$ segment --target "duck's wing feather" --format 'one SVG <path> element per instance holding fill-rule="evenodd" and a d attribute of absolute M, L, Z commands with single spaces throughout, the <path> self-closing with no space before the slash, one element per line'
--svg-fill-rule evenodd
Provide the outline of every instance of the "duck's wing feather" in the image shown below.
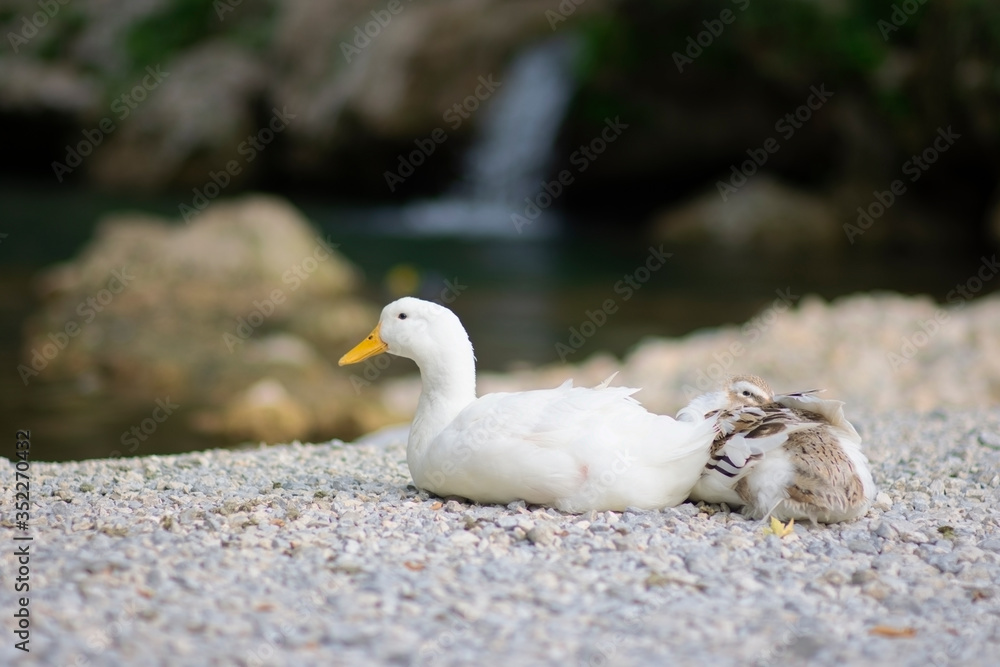
<path fill-rule="evenodd" d="M 712 424 L 707 420 L 697 424 L 678 422 L 669 417 L 651 414 L 632 397 L 637 388 L 600 386 L 596 388 L 573 387 L 568 383 L 553 389 L 486 395 L 466 407 L 436 439 L 424 465 L 443 482 L 430 490 L 469 497 L 484 502 L 500 502 L 521 498 L 534 503 L 550 504 L 573 495 L 585 484 L 608 471 L 618 471 L 608 490 L 616 490 L 634 476 L 673 465 L 688 456 L 703 454 L 688 485 L 693 484 L 713 438 Z M 438 473 L 448 467 L 448 475 Z"/>
<path fill-rule="evenodd" d="M 716 423 L 717 434 L 704 475 L 719 478 L 718 483 L 728 486 L 734 485 L 751 470 L 754 464 L 765 454 L 784 445 L 792 434 L 820 426 L 824 422 L 814 420 L 777 405 L 764 407 L 743 407 L 719 412 Z"/>
<path fill-rule="evenodd" d="M 590 447 L 602 449 L 630 448 L 637 451 L 645 464 L 662 465 L 706 447 L 706 438 L 711 432 L 711 425 L 704 419 L 698 424 L 679 422 L 668 416 L 652 414 L 633 397 L 638 388 L 606 386 L 606 382 L 595 388 L 573 387 L 567 384 L 551 389 L 484 396 L 460 414 L 453 427 L 461 424 L 470 408 L 505 416 L 503 431 L 513 437 L 521 437 L 539 447 L 587 452 Z"/>
<path fill-rule="evenodd" d="M 833 426 L 843 430 L 850 439 L 860 444 L 861 439 L 855 428 L 846 418 L 844 412 L 844 401 L 823 399 L 813 395 L 816 391 L 808 392 L 802 392 L 775 396 L 775 402 L 785 407 L 796 410 L 810 412 L 818 414 L 825 418 Z"/>
<path fill-rule="evenodd" d="M 776 397 L 776 401 L 783 405 L 796 410 L 818 415 L 827 420 L 844 455 L 848 457 L 862 487 L 865 498 L 870 502 L 878 491 L 872 476 L 869 461 L 863 452 L 861 437 L 851 422 L 847 420 L 843 409 L 845 404 L 841 401 L 820 398 L 809 395 L 786 395 Z M 846 488 L 839 481 L 840 488 Z"/>

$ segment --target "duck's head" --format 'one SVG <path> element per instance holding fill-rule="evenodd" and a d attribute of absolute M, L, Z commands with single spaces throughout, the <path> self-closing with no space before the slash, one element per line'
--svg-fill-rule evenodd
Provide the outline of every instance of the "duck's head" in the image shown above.
<path fill-rule="evenodd" d="M 460 344 L 469 346 L 468 336 L 458 317 L 449 309 L 435 303 L 411 297 L 404 297 L 385 306 L 375 329 L 361 342 L 344 355 L 338 362 L 341 366 L 360 362 L 370 357 L 384 352 L 412 359 L 420 363 L 446 353 Z"/>
<path fill-rule="evenodd" d="M 725 387 L 726 397 L 730 407 L 747 406 L 761 406 L 774 401 L 774 394 L 766 381 L 756 375 L 738 375 L 730 377 L 726 382 Z"/>

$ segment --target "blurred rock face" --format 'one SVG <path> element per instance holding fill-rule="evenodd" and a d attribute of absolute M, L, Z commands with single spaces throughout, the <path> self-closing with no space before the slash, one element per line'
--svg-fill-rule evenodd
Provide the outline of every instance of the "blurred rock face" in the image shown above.
<path fill-rule="evenodd" d="M 391 159 L 399 145 L 443 125 L 442 114 L 474 93 L 481 76 L 500 75 L 511 55 L 525 43 L 552 34 L 541 6 L 529 0 L 446 0 L 430 3 L 377 0 L 223 1 L 201 5 L 157 0 L 111 0 L 63 9 L 48 21 L 58 27 L 76 21 L 72 30 L 61 27 L 43 29 L 20 45 L 15 58 L 0 54 L 0 111 L 55 111 L 88 132 L 103 118 L 108 121 L 92 157 L 85 161 L 86 180 L 106 187 L 156 189 L 171 185 L 201 186 L 207 173 L 234 158 L 244 166 L 243 183 L 265 160 L 243 162 L 239 147 L 265 127 L 275 108 L 291 119 L 268 159 L 291 171 L 323 172 L 344 162 L 344 149 L 361 137 L 389 147 Z M 20 17 L 38 11 L 34 2 L 17 0 L 9 24 L 0 16 L 0 26 L 18 32 Z M 54 59 L 44 51 L 59 29 L 70 36 Z M 146 66 L 160 73 L 157 81 L 142 90 Z M 591 0 L 581 14 L 603 5 L 603 0 Z"/>
<path fill-rule="evenodd" d="M 196 428 L 238 439 L 276 441 L 356 433 L 371 426 L 357 421 L 352 403 L 355 392 L 348 378 L 330 362 L 364 335 L 379 312 L 355 294 L 360 279 L 355 268 L 292 207 L 274 198 L 250 197 L 236 201 L 216 201 L 187 225 L 140 215 L 119 215 L 103 221 L 95 238 L 73 262 L 51 269 L 40 279 L 46 306 L 30 320 L 24 368 L 40 371 L 29 380 L 77 378 L 87 387 L 132 399 L 153 399 L 165 396 L 184 406 L 205 406 L 196 415 Z"/>
<path fill-rule="evenodd" d="M 725 202 L 716 191 L 709 192 L 664 213 L 653 223 L 655 237 L 674 242 L 714 242 L 733 250 L 749 247 L 775 253 L 834 248 L 844 244 L 841 222 L 833 205 L 819 197 L 800 192 L 763 174 L 747 184 L 744 190 Z"/>
<path fill-rule="evenodd" d="M 864 242 L 889 236 L 922 238 L 912 219 L 924 217 L 955 239 L 953 218 L 966 218 L 977 235 L 986 206 L 995 199 L 999 150 L 996 26 L 1000 24 L 999 6 L 974 0 L 909 4 L 919 15 L 899 14 L 898 4 L 852 2 L 695 2 L 468 0 L 240 0 L 199 3 L 174 0 L 80 0 L 52 5 L 49 18 L 34 0 L 11 0 L 0 22 L 11 48 L 0 52 L 0 122 L 30 132 L 10 133 L 14 148 L 42 156 L 31 169 L 109 188 L 160 190 L 169 187 L 201 188 L 221 167 L 234 160 L 233 188 L 246 188 L 274 177 L 345 196 L 389 197 L 383 174 L 436 130 L 435 155 L 400 195 L 409 198 L 443 191 L 457 180 L 460 160 L 483 114 L 466 112 L 483 80 L 504 82 L 514 56 L 540 41 L 575 33 L 583 44 L 574 75 L 575 92 L 558 132 L 553 176 L 577 149 L 595 139 L 607 117 L 620 118 L 629 131 L 582 174 L 560 206 L 603 204 L 609 191 L 638 202 L 675 201 L 708 184 L 728 183 L 722 202 L 758 169 L 828 195 L 840 215 L 851 218 L 895 181 L 948 201 L 945 214 L 931 215 L 916 191 L 891 208 Z M 940 163 L 925 157 L 939 129 L 959 140 Z M 917 155 L 924 157 L 929 177 L 905 167 Z"/>
<path fill-rule="evenodd" d="M 650 411 L 672 415 L 696 395 L 717 389 L 728 374 L 752 373 L 765 377 L 777 392 L 824 389 L 824 397 L 846 401 L 848 411 L 882 412 L 896 410 L 930 411 L 939 408 L 983 408 L 1000 402 L 1000 297 L 968 300 L 1000 270 L 991 254 L 981 266 L 983 283 L 976 274 L 957 286 L 943 307 L 926 297 L 908 297 L 890 293 L 858 294 L 828 303 L 814 296 L 795 295 L 783 290 L 770 305 L 744 324 L 706 330 L 676 339 L 654 338 L 642 342 L 623 360 L 600 354 L 577 366 L 557 365 L 502 375 L 486 373 L 479 376 L 479 394 L 553 387 L 571 377 L 576 385 L 593 386 L 619 371 L 614 384 L 642 388 L 636 396 Z M 377 387 L 383 403 L 400 415 L 413 414 L 419 390 L 419 378 L 390 380 Z"/>

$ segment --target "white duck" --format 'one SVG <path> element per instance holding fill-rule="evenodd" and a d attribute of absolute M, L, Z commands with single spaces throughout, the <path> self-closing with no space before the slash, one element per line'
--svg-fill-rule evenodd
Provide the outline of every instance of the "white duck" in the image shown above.
<path fill-rule="evenodd" d="M 719 435 L 712 447 L 711 457 L 702 476 L 692 490 L 690 499 L 745 507 L 742 513 L 754 518 L 764 518 L 768 515 L 783 521 L 807 518 L 815 522 L 829 523 L 852 520 L 861 516 L 868 510 L 876 491 L 867 459 L 861 450 L 861 437 L 844 415 L 842 402 L 817 398 L 814 391 L 775 395 L 764 380 L 755 376 L 743 375 L 730 378 L 722 391 L 706 394 L 695 399 L 678 414 L 679 419 L 697 421 L 718 414 Z"/>
<path fill-rule="evenodd" d="M 602 385 L 595 388 L 573 387 L 571 380 L 554 389 L 476 396 L 474 353 L 468 336 L 457 316 L 444 306 L 406 296 L 385 306 L 374 332 L 340 359 L 340 365 L 356 363 L 383 351 L 414 360 L 421 372 L 422 390 L 407 444 L 407 461 L 415 486 L 442 496 L 456 495 L 481 503 L 508 503 L 518 499 L 567 511 L 622 510 L 629 506 L 648 509 L 673 506 L 683 502 L 705 466 L 714 436 L 714 419 L 696 419 L 686 423 L 649 412 L 630 396 L 638 389 Z"/>

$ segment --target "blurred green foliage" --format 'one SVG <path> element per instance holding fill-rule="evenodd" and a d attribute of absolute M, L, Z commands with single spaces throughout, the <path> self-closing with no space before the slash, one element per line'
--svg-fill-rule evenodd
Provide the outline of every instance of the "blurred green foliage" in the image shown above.
<path fill-rule="evenodd" d="M 76 7 L 72 5 L 67 5 L 62 7 L 60 12 L 57 16 L 58 20 L 53 20 L 51 30 L 41 32 L 42 41 L 39 50 L 39 55 L 43 60 L 54 61 L 64 56 L 66 45 L 73 43 L 74 38 L 82 31 L 86 24 L 86 16 Z"/>
<path fill-rule="evenodd" d="M 735 79 L 750 80 L 773 92 L 794 91 L 822 81 L 838 90 L 857 90 L 880 116 L 896 124 L 902 136 L 922 134 L 912 126 L 928 127 L 961 114 L 977 116 L 980 126 L 991 125 L 991 115 L 1000 121 L 1000 110 L 995 107 L 1000 95 L 1000 3 L 995 0 L 750 0 L 625 0 L 608 13 L 594 13 L 580 20 L 579 27 L 585 43 L 578 67 L 583 85 L 573 112 L 579 119 L 601 119 L 612 105 L 619 108 L 666 81 L 689 84 L 696 79 L 705 87 L 724 86 Z M 674 54 L 684 54 L 692 38 L 707 30 L 706 22 L 715 24 L 724 10 L 734 15 L 719 34 L 679 73 Z"/>
<path fill-rule="evenodd" d="M 734 55 L 757 54 L 757 62 L 766 64 L 764 73 L 790 68 L 813 69 L 820 67 L 829 75 L 842 79 L 873 72 L 889 53 L 889 47 L 876 25 L 884 13 L 879 3 L 868 0 L 851 0 L 841 3 L 806 2 L 802 0 L 775 3 L 752 2 L 734 24 L 737 37 L 732 43 Z"/>
<path fill-rule="evenodd" d="M 131 26 L 125 41 L 125 47 L 133 71 L 139 71 L 148 65 L 166 61 L 172 55 L 222 31 L 224 24 L 220 23 L 212 3 L 204 0 L 174 0 L 164 5 L 159 11 L 149 15 Z"/>
<path fill-rule="evenodd" d="M 128 57 L 130 74 L 140 72 L 151 64 L 165 63 L 184 50 L 212 39 L 224 39 L 243 46 L 252 52 L 264 53 L 269 45 L 272 37 L 275 8 L 271 0 L 171 0 L 160 9 L 132 25 L 127 34 L 124 45 Z"/>

